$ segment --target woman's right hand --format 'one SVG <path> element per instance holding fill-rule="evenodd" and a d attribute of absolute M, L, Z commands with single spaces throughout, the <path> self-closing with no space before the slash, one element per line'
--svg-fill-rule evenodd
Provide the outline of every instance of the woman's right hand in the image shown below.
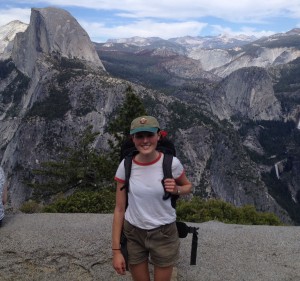
<path fill-rule="evenodd" d="M 120 250 L 114 250 L 113 257 L 113 266 L 117 273 L 123 275 L 127 274 L 126 273 L 126 265 L 125 260 Z"/>

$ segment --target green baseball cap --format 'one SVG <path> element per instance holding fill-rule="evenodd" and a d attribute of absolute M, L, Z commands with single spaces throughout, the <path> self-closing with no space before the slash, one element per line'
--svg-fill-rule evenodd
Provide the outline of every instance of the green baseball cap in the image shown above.
<path fill-rule="evenodd" d="M 132 121 L 131 123 L 130 130 L 130 135 L 134 134 L 138 132 L 145 132 L 143 131 L 149 132 L 156 133 L 160 128 L 159 124 L 156 118 L 155 118 L 151 116 L 140 116 Z"/>

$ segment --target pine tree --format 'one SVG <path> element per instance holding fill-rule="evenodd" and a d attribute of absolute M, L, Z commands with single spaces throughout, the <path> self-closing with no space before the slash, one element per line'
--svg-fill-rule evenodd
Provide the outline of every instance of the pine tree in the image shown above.
<path fill-rule="evenodd" d="M 92 145 L 96 137 L 99 133 L 92 132 L 92 126 L 88 126 L 79 137 L 74 146 L 66 149 L 63 157 L 56 161 L 43 162 L 40 169 L 33 170 L 34 180 L 30 183 L 27 184 L 34 189 L 35 197 L 47 198 L 51 195 L 72 190 L 84 190 L 93 191 L 98 190 L 111 184 L 114 173 L 114 167 L 109 157 L 101 153 L 92 147 Z"/>
<path fill-rule="evenodd" d="M 131 86 L 128 86 L 126 90 L 126 96 L 124 102 L 122 106 L 117 113 L 115 119 L 111 121 L 108 127 L 109 134 L 110 132 L 114 138 L 114 141 L 109 141 L 109 144 L 112 150 L 111 158 L 115 160 L 117 166 L 119 161 L 120 149 L 123 142 L 129 137 L 131 121 L 135 118 L 143 115 L 147 115 L 146 110 L 142 102 L 136 95 L 133 90 Z"/>

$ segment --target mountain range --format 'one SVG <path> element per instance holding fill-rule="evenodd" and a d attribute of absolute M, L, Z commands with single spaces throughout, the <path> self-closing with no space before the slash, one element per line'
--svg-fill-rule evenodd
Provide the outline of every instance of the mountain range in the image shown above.
<path fill-rule="evenodd" d="M 299 48 L 300 30 L 294 29 L 288 32 L 262 38 L 244 37 L 235 38 L 221 37 L 185 37 L 166 40 L 159 38 L 143 38 L 137 37 L 100 43 L 91 42 L 88 35 L 72 15 L 63 10 L 55 8 L 33 9 L 29 25 L 15 21 L 0 28 L 0 132 L 1 164 L 10 176 L 9 196 L 11 209 L 16 210 L 32 196 L 32 190 L 23 182 L 34 179 L 31 170 L 38 167 L 42 162 L 57 158 L 63 146 L 74 142 L 74 133 L 79 133 L 90 124 L 100 133 L 93 146 L 108 150 L 107 140 L 111 138 L 107 130 L 107 125 L 124 100 L 126 88 L 130 85 L 146 107 L 148 112 L 158 117 L 162 126 L 170 132 L 178 150 L 178 156 L 184 164 L 188 175 L 194 186 L 194 193 L 205 198 L 220 198 L 237 206 L 252 204 L 257 210 L 275 212 L 284 222 L 299 224 L 300 180 L 299 148 L 300 136 L 298 127 L 300 114 Z"/>

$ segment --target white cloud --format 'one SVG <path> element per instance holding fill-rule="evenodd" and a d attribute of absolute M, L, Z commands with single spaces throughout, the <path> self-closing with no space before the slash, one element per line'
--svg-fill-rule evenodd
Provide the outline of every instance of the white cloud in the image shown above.
<path fill-rule="evenodd" d="M 149 0 L 147 1 L 137 0 L 47 0 L 43 1 L 33 0 L 9 0 L 5 5 L 7 9 L 3 8 L 4 4 L 0 3 L 0 25 L 6 24 L 10 21 L 18 19 L 26 23 L 29 23 L 30 7 L 37 7 L 56 6 L 68 10 L 81 24 L 93 40 L 102 42 L 109 38 L 120 38 L 137 36 L 146 37 L 156 36 L 167 39 L 173 37 L 178 37 L 187 35 L 196 36 L 200 35 L 203 30 L 211 29 L 217 34 L 238 34 L 242 33 L 259 37 L 263 35 L 270 35 L 277 32 L 283 32 L 277 30 L 280 17 L 284 17 L 285 22 L 291 19 L 296 19 L 300 18 L 300 0 L 289 0 L 288 5 L 286 0 L 272 0 L 267 1 L 257 0 L 166 0 Z M 92 19 L 88 13 L 90 11 L 83 8 L 87 8 L 94 11 L 99 10 L 100 12 L 99 20 L 95 21 L 95 12 Z M 14 8 L 11 7 L 23 5 L 28 5 L 28 9 Z M 287 29 L 291 26 L 286 23 Z M 276 22 L 271 21 L 276 17 Z M 259 28 L 254 24 L 260 24 Z M 104 9 L 107 13 L 102 13 Z"/>
<path fill-rule="evenodd" d="M 48 5 L 67 6 L 72 6 L 83 7 L 92 9 L 111 10 L 119 11 L 121 15 L 125 17 L 146 18 L 190 19 L 194 19 L 206 16 L 212 16 L 224 19 L 234 22 L 264 22 L 268 17 L 287 16 L 294 17 L 300 14 L 300 1 L 296 0 L 290 0 L 287 4 L 286 0 L 274 0 L 270 1 L 254 0 L 196 0 L 164 0 L 166 1 L 157 0 L 146 1 L 136 0 L 53 0 L 39 1 Z M 10 3 L 19 2 L 36 5 L 40 2 L 32 0 L 23 1 L 11 0 Z"/>
<path fill-rule="evenodd" d="M 224 27 L 219 25 L 212 25 L 213 33 L 215 35 L 223 34 L 233 36 L 243 35 L 254 36 L 258 38 L 265 36 L 269 36 L 275 33 L 274 31 L 259 30 L 259 31 L 253 28 L 252 28 L 245 26 L 241 26 L 239 30 L 232 30 L 232 29 L 228 27 Z"/>
<path fill-rule="evenodd" d="M 100 38 L 119 38 L 139 36 L 142 37 L 159 37 L 165 39 L 176 37 L 184 36 L 188 34 L 192 36 L 197 36 L 201 31 L 207 24 L 193 21 L 174 23 L 156 22 L 148 20 L 140 21 L 126 25 L 122 25 L 115 27 L 107 27 L 102 24 L 97 23 L 93 23 L 83 22 L 79 21 L 83 28 L 87 30 L 90 30 L 89 34 L 92 39 L 98 41 L 104 41 Z"/>
<path fill-rule="evenodd" d="M 0 9 L 0 15 L 1 13 L 0 22 L 0 26 L 4 25 L 16 19 L 28 24 L 29 22 L 31 11 L 30 9 L 12 8 L 8 8 L 10 9 Z"/>

